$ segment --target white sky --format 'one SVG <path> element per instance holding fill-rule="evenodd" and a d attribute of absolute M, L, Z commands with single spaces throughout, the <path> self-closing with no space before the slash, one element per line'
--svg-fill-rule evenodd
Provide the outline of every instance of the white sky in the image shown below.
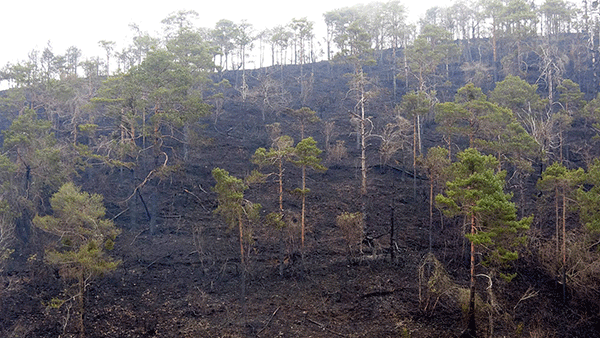
<path fill-rule="evenodd" d="M 28 53 L 34 49 L 42 51 L 49 40 L 55 55 L 64 54 L 69 46 L 75 46 L 83 51 L 82 60 L 104 54 L 98 44 L 100 40 L 116 41 L 117 45 L 115 50 L 120 51 L 130 43 L 132 34 L 129 24 L 134 23 L 155 37 L 162 30 L 160 21 L 173 12 L 181 10 L 194 10 L 200 14 L 198 26 L 212 28 L 219 19 L 228 19 L 238 23 L 244 19 L 253 25 L 256 30 L 287 24 L 294 18 L 306 17 L 315 23 L 315 35 L 320 38 L 326 34 L 322 14 L 333 9 L 351 6 L 358 3 L 369 3 L 371 0 L 305 0 L 290 2 L 279 0 L 220 0 L 214 1 L 198 0 L 194 1 L 186 0 L 118 0 L 85 1 L 77 0 L 7 0 L 2 6 L 2 15 L 0 19 L 0 68 L 4 67 L 8 62 L 13 63 L 27 59 Z M 452 2 L 441 0 L 426 0 L 422 1 L 404 0 L 403 2 L 408 11 L 409 21 L 414 22 L 429 8 L 436 6 L 446 6 Z"/>

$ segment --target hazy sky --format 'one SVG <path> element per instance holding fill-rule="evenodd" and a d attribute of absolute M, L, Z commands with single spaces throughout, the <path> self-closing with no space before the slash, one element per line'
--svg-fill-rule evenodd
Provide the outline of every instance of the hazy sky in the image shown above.
<path fill-rule="evenodd" d="M 368 3 L 372 1 L 348 0 L 307 0 L 292 2 L 277 0 L 219 0 L 215 1 L 197 0 L 165 0 L 161 1 L 117 0 L 86 1 L 76 0 L 7 0 L 2 7 L 2 16 L 0 20 L 0 67 L 26 59 L 29 52 L 34 49 L 43 50 L 49 40 L 55 54 L 64 54 L 68 47 L 75 46 L 84 52 L 82 59 L 104 54 L 98 46 L 98 41 L 103 40 L 115 41 L 118 52 L 131 42 L 132 33 L 129 24 L 134 23 L 152 35 L 157 35 L 161 30 L 160 21 L 173 12 L 181 10 L 195 10 L 201 16 L 197 26 L 212 27 L 219 19 L 228 19 L 237 23 L 244 19 L 253 25 L 256 30 L 260 30 L 291 22 L 292 18 L 306 17 L 315 23 L 315 34 L 320 37 L 326 34 L 322 14 L 333 9 L 351 6 L 358 3 Z M 416 22 L 428 8 L 435 6 L 447 6 L 450 2 L 441 0 L 432 0 L 418 1 L 403 1 L 410 17 L 409 21 Z"/>

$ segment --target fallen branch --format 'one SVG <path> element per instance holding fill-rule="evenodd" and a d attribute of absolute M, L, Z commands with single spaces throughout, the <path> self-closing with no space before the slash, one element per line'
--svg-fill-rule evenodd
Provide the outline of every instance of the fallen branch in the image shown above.
<path fill-rule="evenodd" d="M 184 189 L 185 192 L 193 196 L 197 199 L 200 206 L 206 211 L 208 211 L 201 202 L 200 198 L 195 194 L 186 189 Z M 207 192 L 202 189 L 202 187 L 200 187 L 201 190 L 205 192 Z"/>
<path fill-rule="evenodd" d="M 163 258 L 168 257 L 172 256 L 171 255 L 171 252 L 170 252 L 165 255 L 157 258 L 152 262 L 148 265 L 147 264 L 146 269 L 148 269 L 153 265 Z"/>
<path fill-rule="evenodd" d="M 150 229 L 148 228 L 146 228 L 144 229 L 136 235 L 130 244 L 130 246 L 133 245 L 133 244 L 138 237 L 139 236 L 146 231 Z"/>
<path fill-rule="evenodd" d="M 121 215 L 129 210 L 129 208 L 127 208 L 125 209 L 112 218 L 113 221 Z"/>
<path fill-rule="evenodd" d="M 165 156 L 165 159 L 162 165 L 150 171 L 145 178 L 140 184 L 136 186 L 130 196 L 123 201 L 121 202 L 123 203 L 127 202 L 132 198 L 134 197 L 136 193 L 139 193 L 139 190 L 151 179 L 153 175 L 161 169 L 167 167 L 167 164 L 169 159 L 168 155 L 164 152 L 161 153 Z"/>
<path fill-rule="evenodd" d="M 307 317 L 306 316 L 306 320 L 318 326 L 323 330 L 327 331 L 338 336 L 343 337 L 347 337 L 347 335 L 340 333 L 330 329 L 325 325 L 315 321 Z"/>
<path fill-rule="evenodd" d="M 359 298 L 366 298 L 378 296 L 384 296 L 392 294 L 396 291 L 394 290 L 380 290 L 372 292 L 364 294 Z"/>
<path fill-rule="evenodd" d="M 277 313 L 280 308 L 279 306 L 272 314 L 267 322 L 263 327 L 263 328 L 258 331 L 257 334 L 258 335 L 267 328 L 270 324 L 272 320 Z"/>
<path fill-rule="evenodd" d="M 517 303 L 514 307 L 513 310 L 515 310 L 521 302 L 530 298 L 536 297 L 539 293 L 539 291 L 534 290 L 530 285 L 527 290 L 525 292 L 521 297 Z"/>

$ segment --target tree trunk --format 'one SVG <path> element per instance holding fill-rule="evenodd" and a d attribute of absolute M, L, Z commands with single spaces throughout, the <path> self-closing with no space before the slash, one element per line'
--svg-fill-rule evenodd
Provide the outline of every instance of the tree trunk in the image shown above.
<path fill-rule="evenodd" d="M 418 147 L 419 155 L 423 154 L 422 153 L 422 146 L 421 135 L 422 131 L 421 130 L 421 126 L 420 115 L 417 115 L 417 131 L 418 143 Z"/>
<path fill-rule="evenodd" d="M 405 90 L 408 90 L 409 85 L 408 78 L 409 80 L 408 73 L 409 75 L 409 70 L 406 52 L 407 41 L 405 39 L 403 51 L 404 61 L 404 66 L 405 84 Z"/>
<path fill-rule="evenodd" d="M 243 269 L 245 266 L 245 255 L 243 241 L 243 229 L 242 216 L 240 215 L 239 214 L 238 219 L 239 236 L 240 252 L 240 259 Z"/>
<path fill-rule="evenodd" d="M 452 159 L 451 144 L 451 135 L 449 132 L 448 137 L 448 158 L 451 162 Z"/>
<path fill-rule="evenodd" d="M 555 215 L 556 225 L 555 223 L 556 229 L 556 254 L 559 255 L 560 253 L 560 227 L 559 206 L 559 196 L 558 187 L 555 187 Z"/>
<path fill-rule="evenodd" d="M 280 277 L 283 277 L 284 268 L 285 248 L 284 232 L 283 228 L 279 229 L 280 252 L 279 267 L 279 271 Z M 280 214 L 283 220 L 284 216 L 283 209 L 283 169 L 282 164 L 283 166 L 283 160 L 280 160 L 278 166 L 279 164 L 279 173 L 278 177 L 279 183 L 279 204 Z"/>
<path fill-rule="evenodd" d="M 284 272 L 285 251 L 284 228 L 280 228 L 282 229 L 279 229 L 279 240 L 280 244 L 279 257 L 279 272 L 280 278 L 283 278 Z"/>
<path fill-rule="evenodd" d="M 494 83 L 498 82 L 498 77 L 497 50 L 496 31 L 496 27 L 495 18 L 492 18 L 493 21 L 492 26 L 492 38 L 493 58 L 493 68 L 494 74 L 493 72 Z"/>
<path fill-rule="evenodd" d="M 475 245 L 471 240 L 470 247 L 470 283 L 469 304 L 468 315 L 469 319 L 467 331 L 468 333 L 468 337 L 476 337 L 476 331 L 475 308 L 475 286 L 476 288 L 475 279 Z M 476 231 L 475 226 L 475 219 L 474 214 L 471 214 L 471 234 L 474 235 Z"/>
<path fill-rule="evenodd" d="M 151 187 L 152 191 L 150 194 L 150 220 L 149 224 L 150 232 L 153 236 L 155 234 L 157 230 L 158 202 L 158 183 L 153 187 Z"/>
<path fill-rule="evenodd" d="M 85 286 L 85 282 L 83 272 L 78 276 L 79 295 L 77 296 L 78 302 L 79 314 L 78 318 L 79 338 L 85 338 L 84 314 L 85 308 L 84 300 Z"/>
<path fill-rule="evenodd" d="M 430 176 L 430 184 L 429 213 L 429 251 L 431 254 L 432 250 L 432 238 L 433 218 L 433 190 L 434 182 L 432 178 Z"/>
<path fill-rule="evenodd" d="M 188 124 L 189 123 L 185 123 L 183 130 L 184 135 L 183 150 L 184 151 L 183 158 L 184 162 L 188 162 L 189 157 L 189 153 L 190 133 L 190 128 Z"/>
<path fill-rule="evenodd" d="M 553 95 L 553 89 L 554 91 L 553 84 L 552 65 L 553 63 L 551 59 L 548 68 L 548 101 L 549 99 L 548 105 L 549 107 L 553 107 L 554 100 Z M 561 161 L 562 159 L 562 146 L 561 148 Z"/>
<path fill-rule="evenodd" d="M 363 220 L 363 237 L 366 238 L 366 230 L 367 210 L 366 206 L 367 198 L 367 177 L 366 154 L 366 140 L 365 117 L 365 112 L 364 103 L 365 97 L 363 84 L 361 84 L 361 96 L 360 100 L 361 114 L 360 126 L 361 142 L 361 209 Z M 362 68 L 360 69 L 361 75 L 361 82 L 362 80 Z"/>
<path fill-rule="evenodd" d="M 23 242 L 28 244 L 31 233 L 31 221 L 33 217 L 30 215 L 30 211 L 26 208 L 24 208 L 21 213 L 21 214 L 17 220 L 15 228 L 18 239 L 19 237 Z M 29 188 L 31 184 L 31 168 L 29 165 L 24 163 L 25 167 L 25 176 L 23 184 L 23 190 L 21 196 L 25 199 L 29 199 Z"/>
<path fill-rule="evenodd" d="M 240 247 L 240 251 L 241 273 L 240 298 L 242 305 L 242 313 L 245 319 L 246 313 L 246 308 L 245 295 L 246 291 L 245 287 L 246 281 L 246 267 L 245 254 L 243 240 L 243 227 L 242 216 L 240 213 L 238 216 L 239 239 Z"/>
<path fill-rule="evenodd" d="M 305 235 L 305 215 L 306 193 L 306 167 L 304 164 L 302 167 L 302 194 L 301 217 L 301 257 L 303 263 L 304 261 L 304 257 Z"/>
<path fill-rule="evenodd" d="M 394 206 L 392 201 L 391 210 L 390 231 L 390 262 L 393 264 L 395 261 L 395 247 L 394 218 Z"/>
<path fill-rule="evenodd" d="M 279 192 L 279 206 L 280 212 L 283 216 L 283 164 L 281 158 L 278 162 L 278 166 L 279 172 L 278 176 Z"/>
<path fill-rule="evenodd" d="M 135 229 L 136 228 L 137 218 L 137 196 L 135 195 L 128 200 L 129 207 L 130 225 L 131 229 Z M 135 181 L 135 169 L 130 169 L 130 176 L 132 189 L 135 193 L 136 182 Z"/>
<path fill-rule="evenodd" d="M 393 87 L 393 98 L 394 104 L 397 100 L 397 81 L 396 77 L 397 73 L 396 64 L 396 45 L 394 42 L 393 51 L 392 63 Z"/>
<path fill-rule="evenodd" d="M 563 302 L 566 302 L 566 198 L 565 189 L 563 185 L 562 196 L 562 253 L 562 284 L 563 298 Z"/>
<path fill-rule="evenodd" d="M 300 97 L 302 98 L 302 102 L 304 105 L 306 100 L 305 95 L 305 89 L 304 85 L 305 85 L 304 81 L 303 68 L 303 55 L 300 56 Z M 301 54 L 302 54 L 302 48 L 301 50 Z"/>
<path fill-rule="evenodd" d="M 416 200 L 416 161 L 417 141 L 417 116 L 416 114 L 413 118 L 413 200 Z"/>

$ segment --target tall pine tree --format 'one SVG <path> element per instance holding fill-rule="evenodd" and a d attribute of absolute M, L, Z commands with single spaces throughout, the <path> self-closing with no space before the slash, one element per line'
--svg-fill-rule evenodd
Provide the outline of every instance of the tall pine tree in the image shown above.
<path fill-rule="evenodd" d="M 460 161 L 453 164 L 451 170 L 454 176 L 452 180 L 448 182 L 445 192 L 436 196 L 436 202 L 442 207 L 445 214 L 449 216 L 463 216 L 470 225 L 470 231 L 465 235 L 470 243 L 470 271 L 469 318 L 468 335 L 475 337 L 476 333 L 475 313 L 476 267 L 476 257 L 478 253 L 484 254 L 482 263 L 490 272 L 490 278 L 496 272 L 500 272 L 500 276 L 509 280 L 516 275 L 504 273 L 504 269 L 509 267 L 509 263 L 519 258 L 515 247 L 524 242 L 523 231 L 529 228 L 532 217 L 517 220 L 516 209 L 514 203 L 510 201 L 512 195 L 504 192 L 506 171 L 497 172 L 498 161 L 493 155 L 483 155 L 475 149 L 470 148 L 456 155 Z"/>

